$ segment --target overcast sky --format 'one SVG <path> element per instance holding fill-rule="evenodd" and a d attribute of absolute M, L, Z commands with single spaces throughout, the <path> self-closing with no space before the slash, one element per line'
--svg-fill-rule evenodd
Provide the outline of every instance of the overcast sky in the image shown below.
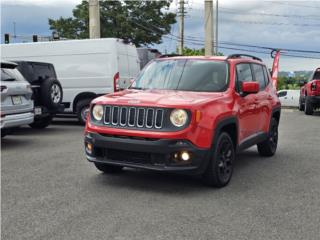
<path fill-rule="evenodd" d="M 238 50 L 225 49 L 226 47 L 233 48 L 254 50 L 259 52 L 267 50 L 248 48 L 238 46 L 226 45 L 226 43 L 239 44 L 245 44 L 281 48 L 315 51 L 320 51 L 320 0 L 314 1 L 268 1 L 254 0 L 250 1 L 236 0 L 219 0 L 219 40 L 221 44 L 219 51 L 224 53 L 225 55 L 236 52 L 249 53 Z M 1 28 L 2 42 L 4 33 L 8 33 L 13 34 L 13 22 L 16 22 L 16 34 L 22 36 L 30 36 L 33 34 L 37 34 L 46 36 L 51 34 L 48 24 L 48 18 L 57 18 L 61 16 L 66 17 L 72 16 L 72 10 L 76 4 L 81 2 L 81 0 L 1 0 Z M 186 6 L 187 16 L 185 20 L 185 34 L 188 39 L 194 38 L 198 42 L 204 38 L 204 23 L 203 0 L 189 0 Z M 280 64 L 283 71 L 304 70 L 312 70 L 320 65 L 320 59 L 310 59 L 287 57 L 282 56 Z M 167 51 L 169 53 L 175 51 L 177 43 L 175 39 L 168 38 L 163 38 L 163 44 L 156 46 L 151 46 L 159 48 L 163 52 Z M 270 67 L 271 61 L 269 54 L 254 53 L 250 53 L 263 58 Z M 177 24 L 172 27 L 171 35 L 178 36 L 178 26 Z M 178 0 L 173 0 L 170 11 L 176 12 Z M 193 48 L 201 48 L 187 39 L 186 46 Z M 302 55 L 312 56 L 320 58 L 320 54 L 304 54 Z M 299 55 L 299 53 L 287 53 L 290 54 Z M 27 38 L 25 40 L 29 40 L 32 38 Z"/>

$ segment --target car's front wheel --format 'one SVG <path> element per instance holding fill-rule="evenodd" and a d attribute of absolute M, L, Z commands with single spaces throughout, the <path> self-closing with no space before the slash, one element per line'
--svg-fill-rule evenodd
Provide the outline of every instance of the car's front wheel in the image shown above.
<path fill-rule="evenodd" d="M 123 169 L 123 167 L 121 166 L 117 166 L 108 164 L 94 163 L 97 169 L 104 173 L 118 173 L 122 171 Z"/>
<path fill-rule="evenodd" d="M 231 179 L 233 171 L 233 166 L 235 158 L 235 151 L 233 142 L 231 138 L 228 133 L 222 132 L 219 136 L 216 142 L 213 145 L 211 158 L 208 167 L 203 175 L 203 179 L 205 183 L 211 186 L 219 188 L 223 187 L 227 185 Z"/>
<path fill-rule="evenodd" d="M 305 107 L 302 101 L 302 99 L 299 99 L 299 109 L 300 111 L 304 111 L 304 107 Z"/>

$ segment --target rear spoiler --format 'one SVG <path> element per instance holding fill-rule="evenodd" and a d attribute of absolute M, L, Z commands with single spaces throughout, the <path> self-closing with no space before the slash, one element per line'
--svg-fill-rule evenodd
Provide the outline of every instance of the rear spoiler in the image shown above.
<path fill-rule="evenodd" d="M 1 68 L 13 69 L 17 67 L 19 65 L 17 64 L 12 62 L 2 61 L 1 62 Z"/>
<path fill-rule="evenodd" d="M 279 67 L 280 51 L 279 49 L 275 50 L 272 50 L 271 55 L 272 58 L 274 59 L 272 69 L 271 75 L 272 79 L 272 82 L 275 89 L 277 90 L 278 80 Z"/>

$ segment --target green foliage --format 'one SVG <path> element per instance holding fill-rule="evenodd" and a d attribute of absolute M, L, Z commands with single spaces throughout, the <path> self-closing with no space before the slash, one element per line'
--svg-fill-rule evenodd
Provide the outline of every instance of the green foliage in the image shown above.
<path fill-rule="evenodd" d="M 100 15 L 101 37 L 105 38 L 109 37 L 120 38 L 132 42 L 137 46 L 149 44 L 158 44 L 162 42 L 161 37 L 171 32 L 171 24 L 176 23 L 175 14 L 164 11 L 168 9 L 172 0 L 162 1 L 124 1 L 116 0 L 112 1 L 108 0 L 100 0 Z M 88 1 L 84 0 L 73 9 L 73 17 L 68 18 L 50 19 L 49 20 L 50 29 L 58 32 L 61 37 L 71 39 L 81 39 L 89 37 L 89 20 Z"/>
<path fill-rule="evenodd" d="M 203 48 L 199 49 L 187 48 L 189 47 L 184 47 L 183 51 L 183 55 L 186 56 L 204 56 L 205 54 L 205 49 Z M 223 54 L 219 52 L 217 55 L 218 56 L 223 56 Z"/>
<path fill-rule="evenodd" d="M 307 78 L 295 77 L 289 77 L 281 76 L 279 77 L 278 78 L 278 90 L 289 89 L 293 90 L 297 90 L 300 89 L 299 82 L 301 80 L 307 80 Z"/>

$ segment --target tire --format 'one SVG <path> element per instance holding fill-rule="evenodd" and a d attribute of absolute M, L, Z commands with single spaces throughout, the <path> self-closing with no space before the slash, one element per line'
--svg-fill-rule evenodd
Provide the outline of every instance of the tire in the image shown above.
<path fill-rule="evenodd" d="M 302 102 L 301 97 L 299 100 L 299 109 L 300 111 L 304 111 L 305 106 L 304 105 Z"/>
<path fill-rule="evenodd" d="M 36 129 L 43 129 L 47 127 L 51 124 L 52 120 L 53 117 L 51 116 L 47 116 L 49 117 L 45 117 L 40 119 L 35 120 L 33 123 L 29 124 L 30 127 Z"/>
<path fill-rule="evenodd" d="M 63 97 L 63 93 L 61 85 L 59 81 L 55 79 L 49 78 L 47 78 L 42 82 L 40 90 L 40 94 L 42 103 L 49 109 L 55 110 L 58 109 L 62 101 Z"/>
<path fill-rule="evenodd" d="M 83 125 L 85 125 L 86 121 L 86 116 L 89 110 L 90 104 L 90 102 L 93 100 L 91 99 L 85 99 L 78 101 L 76 105 L 76 112 L 79 122 Z"/>
<path fill-rule="evenodd" d="M 257 145 L 258 151 L 261 156 L 269 157 L 273 156 L 276 152 L 278 143 L 278 123 L 276 119 L 274 118 L 272 118 L 269 131 L 268 134 L 268 138 L 264 141 L 258 144 Z"/>
<path fill-rule="evenodd" d="M 123 167 L 121 166 L 116 166 L 107 164 L 95 163 L 94 163 L 97 169 L 102 172 L 107 174 L 112 173 L 120 173 L 123 169 Z"/>
<path fill-rule="evenodd" d="M 312 115 L 314 111 L 313 108 L 313 106 L 309 99 L 310 98 L 306 96 L 305 101 L 304 111 L 306 115 Z"/>
<path fill-rule="evenodd" d="M 210 186 L 216 187 L 217 188 L 221 188 L 227 185 L 230 181 L 232 176 L 233 170 L 233 165 L 235 158 L 235 150 L 233 142 L 231 138 L 228 133 L 222 132 L 219 136 L 217 140 L 213 145 L 211 158 L 207 168 L 203 176 L 204 183 Z"/>

